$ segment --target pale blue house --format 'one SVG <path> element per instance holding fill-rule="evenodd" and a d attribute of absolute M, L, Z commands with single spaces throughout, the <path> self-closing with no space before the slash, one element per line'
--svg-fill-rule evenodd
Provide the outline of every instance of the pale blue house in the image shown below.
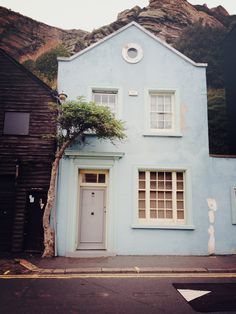
<path fill-rule="evenodd" d="M 208 143 L 206 73 L 206 64 L 197 64 L 154 36 L 136 23 L 132 22 L 106 38 L 69 58 L 59 58 L 58 91 L 65 91 L 70 100 L 82 96 L 97 103 L 109 106 L 116 116 L 126 122 L 127 141 L 113 145 L 107 141 L 100 141 L 90 134 L 86 139 L 89 145 L 75 145 L 66 152 L 66 158 L 62 160 L 58 179 L 57 212 L 55 217 L 57 254 L 64 256 L 135 255 L 153 254 L 158 255 L 189 255 L 230 254 L 236 252 L 236 159 L 214 158 L 209 156 Z"/>

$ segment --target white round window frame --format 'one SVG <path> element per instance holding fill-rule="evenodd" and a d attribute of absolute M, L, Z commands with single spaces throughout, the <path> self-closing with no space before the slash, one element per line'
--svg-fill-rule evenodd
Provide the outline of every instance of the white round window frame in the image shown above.
<path fill-rule="evenodd" d="M 135 43 L 127 43 L 122 49 L 122 55 L 125 60 L 130 63 L 138 63 L 143 57 L 143 51 L 140 45 L 139 45 Z M 128 53 L 128 51 L 131 49 L 135 49 L 137 51 L 137 55 L 134 57 L 130 57 Z"/>

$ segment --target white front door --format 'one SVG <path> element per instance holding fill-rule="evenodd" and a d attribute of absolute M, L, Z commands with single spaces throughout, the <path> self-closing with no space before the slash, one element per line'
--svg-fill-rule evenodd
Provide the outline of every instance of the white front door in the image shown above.
<path fill-rule="evenodd" d="M 79 227 L 79 236 L 78 249 L 105 249 L 105 231 L 106 197 L 106 188 L 94 187 L 80 187 L 80 204 Z"/>

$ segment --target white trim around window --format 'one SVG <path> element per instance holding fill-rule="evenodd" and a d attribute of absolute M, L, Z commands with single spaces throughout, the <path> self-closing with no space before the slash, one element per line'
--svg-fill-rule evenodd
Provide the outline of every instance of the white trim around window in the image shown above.
<path fill-rule="evenodd" d="M 181 137 L 182 135 L 180 131 L 180 111 L 179 94 L 178 90 L 174 89 L 148 89 L 145 91 L 146 117 L 146 129 L 143 135 L 146 136 L 166 136 Z"/>
<path fill-rule="evenodd" d="M 135 203 L 134 222 L 131 228 L 145 228 L 168 229 L 186 229 L 193 230 L 191 207 L 191 180 L 188 168 L 184 167 L 135 167 L 135 188 L 134 205 Z"/>
<path fill-rule="evenodd" d="M 91 86 L 93 87 L 89 87 L 89 99 L 92 101 L 96 102 L 97 104 L 101 104 L 103 103 L 103 99 L 105 99 L 105 104 L 109 105 L 108 106 L 115 115 L 116 118 L 120 118 L 122 109 L 121 102 L 121 97 L 122 93 L 121 92 L 121 88 L 116 87 L 104 86 Z M 97 97 L 97 102 L 96 100 Z"/>

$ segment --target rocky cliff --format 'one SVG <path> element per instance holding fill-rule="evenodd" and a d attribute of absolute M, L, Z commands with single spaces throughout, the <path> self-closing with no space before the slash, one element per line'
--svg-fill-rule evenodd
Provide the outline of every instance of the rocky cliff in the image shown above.
<path fill-rule="evenodd" d="M 62 43 L 73 53 L 80 51 L 84 46 L 88 46 L 93 43 L 112 33 L 132 21 L 135 21 L 153 33 L 171 44 L 180 36 L 185 27 L 195 22 L 199 21 L 204 25 L 208 25 L 214 28 L 228 28 L 233 21 L 236 21 L 236 16 L 230 16 L 226 10 L 220 6 L 216 8 L 210 9 L 205 5 L 203 6 L 199 5 L 193 6 L 186 0 L 150 0 L 148 6 L 143 8 L 136 6 L 129 10 L 126 10 L 118 14 L 117 20 L 110 24 L 97 29 L 90 33 L 80 30 L 64 30 L 46 25 L 2 7 L 0 7 L 0 47 L 2 48 L 12 56 L 22 62 L 27 59 L 31 59 L 35 60 L 41 54 Z"/>
<path fill-rule="evenodd" d="M 230 16 L 226 10 L 221 6 L 215 8 L 209 9 L 206 5 L 202 6 L 201 5 L 193 6 L 186 0 L 149 0 L 149 6 L 142 8 L 136 6 L 130 10 L 126 10 L 118 14 L 117 20 L 110 24 L 93 31 L 85 36 L 85 42 L 89 45 L 94 42 L 113 32 L 123 26 L 132 21 L 135 21 L 156 35 L 168 42 L 173 44 L 180 35 L 185 27 L 199 21 L 204 25 L 210 26 L 214 28 L 228 28 L 233 21 L 236 21 L 236 16 Z"/>
<path fill-rule="evenodd" d="M 62 43 L 64 43 L 72 52 L 77 49 L 87 32 L 80 30 L 64 30 L 44 24 L 0 6 L 0 46 L 14 58 L 22 62 L 28 59 L 35 59 L 41 54 Z"/>

